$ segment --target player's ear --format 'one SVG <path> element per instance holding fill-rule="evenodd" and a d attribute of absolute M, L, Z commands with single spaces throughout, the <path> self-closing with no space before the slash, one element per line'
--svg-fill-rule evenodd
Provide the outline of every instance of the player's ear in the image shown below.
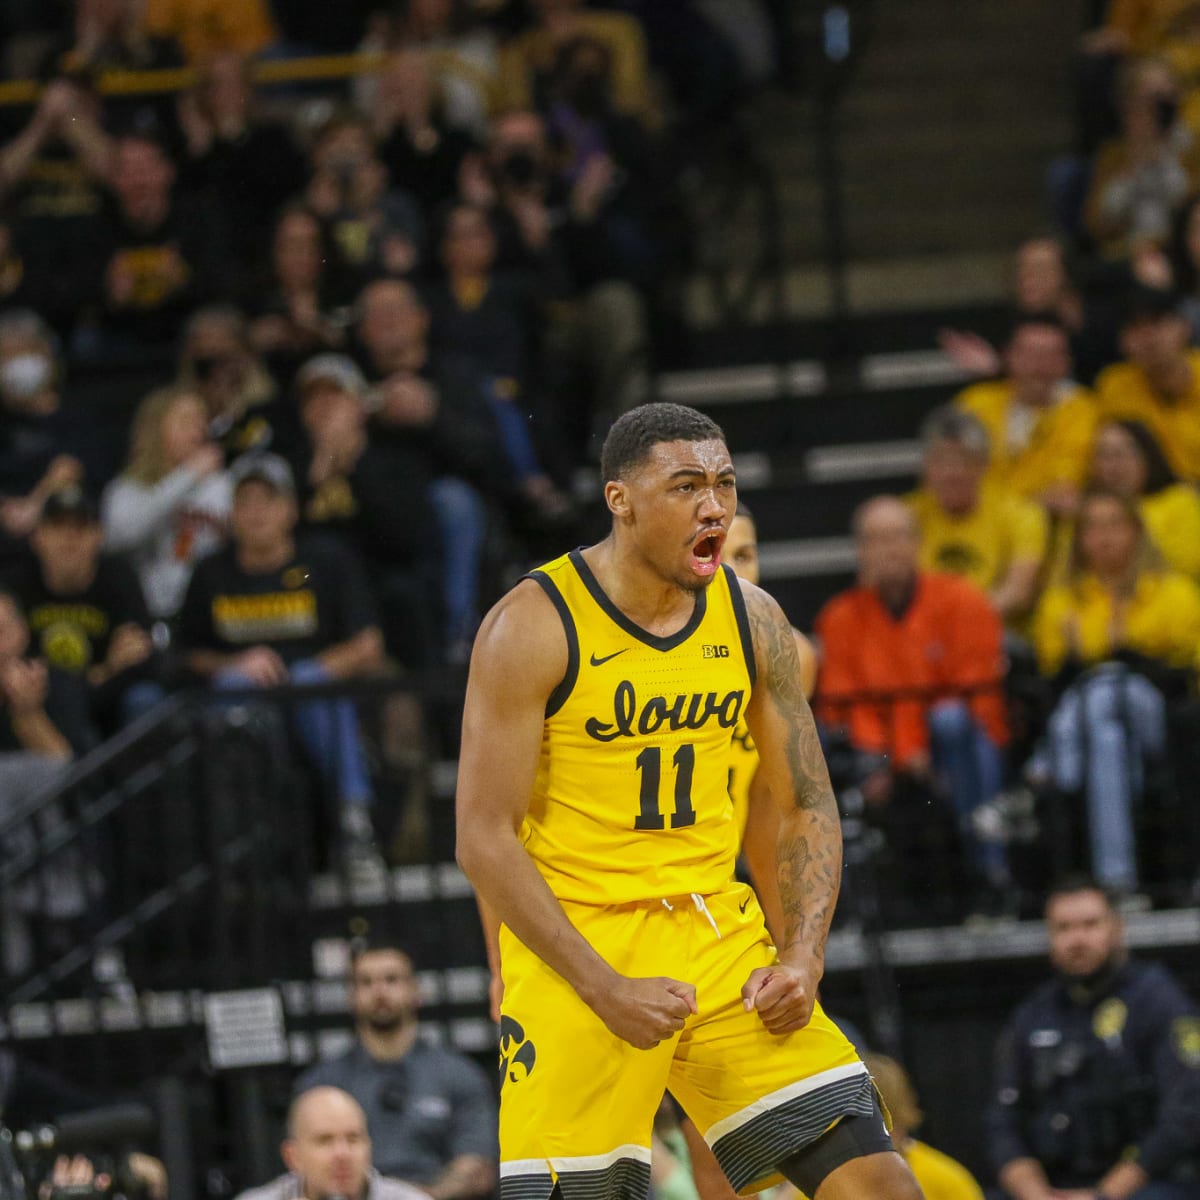
<path fill-rule="evenodd" d="M 605 499 L 608 508 L 616 517 L 628 517 L 631 511 L 628 486 L 622 481 L 607 481 L 604 491 Z"/>

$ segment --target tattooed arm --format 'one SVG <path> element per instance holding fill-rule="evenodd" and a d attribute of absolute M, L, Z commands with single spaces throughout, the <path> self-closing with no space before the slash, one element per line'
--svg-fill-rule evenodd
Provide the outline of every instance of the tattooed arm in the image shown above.
<path fill-rule="evenodd" d="M 791 627 L 776 601 L 753 585 L 743 584 L 755 655 L 757 678 L 746 719 L 760 754 L 759 772 L 781 814 L 777 850 L 777 873 L 784 923 L 778 966 L 754 971 L 742 991 L 747 1008 L 756 1008 L 770 1032 L 785 1034 L 808 1023 L 824 966 L 825 944 L 838 894 L 842 867 L 842 847 L 839 814 L 811 711 L 805 697 L 798 654 Z"/>

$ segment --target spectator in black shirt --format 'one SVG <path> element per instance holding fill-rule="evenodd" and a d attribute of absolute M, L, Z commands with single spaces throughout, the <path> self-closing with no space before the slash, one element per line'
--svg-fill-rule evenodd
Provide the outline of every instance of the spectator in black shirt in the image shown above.
<path fill-rule="evenodd" d="M 265 293 L 254 307 L 258 314 L 250 326 L 250 341 L 269 363 L 276 377 L 285 385 L 306 359 L 321 352 L 341 349 L 347 340 L 348 307 L 343 307 L 345 278 L 336 252 L 320 219 L 305 205 L 297 203 L 286 206 L 274 227 Z"/>
<path fill-rule="evenodd" d="M 447 211 L 440 251 L 445 277 L 429 294 L 435 347 L 447 347 L 471 362 L 484 376 L 485 391 L 507 460 L 523 501 L 541 518 L 555 521 L 569 514 L 570 504 L 541 466 L 530 427 L 534 332 L 538 316 L 530 290 L 520 276 L 494 274 L 496 240 L 486 210 L 461 202 Z"/>
<path fill-rule="evenodd" d="M 437 99 L 437 88 L 426 53 L 409 50 L 392 55 L 378 77 L 370 112 L 372 128 L 379 147 L 379 155 L 388 170 L 392 185 L 413 195 L 428 216 L 457 195 L 458 175 L 464 156 L 474 148 L 474 141 L 465 133 L 445 123 Z"/>
<path fill-rule="evenodd" d="M 196 87 L 180 99 L 179 114 L 187 145 L 180 169 L 180 184 L 188 194 L 203 194 L 224 213 L 232 256 L 248 264 L 257 259 L 269 235 L 273 218 L 285 201 L 303 188 L 307 173 L 302 153 L 285 125 L 263 118 L 258 113 L 247 60 L 230 53 L 217 54 L 202 66 Z"/>
<path fill-rule="evenodd" d="M 488 520 L 483 491 L 503 492 L 510 484 L 487 403 L 484 380 L 475 369 L 459 361 L 435 358 L 429 344 L 429 314 L 412 286 L 399 280 L 379 280 L 367 286 L 359 296 L 357 334 L 368 378 L 375 386 L 372 437 L 404 454 L 415 472 L 407 477 L 410 494 L 425 493 L 435 514 L 444 552 L 446 654 L 464 662 L 478 621 L 479 572 Z"/>
<path fill-rule="evenodd" d="M 356 550 L 367 569 L 380 603 L 387 646 L 406 667 L 432 667 L 437 663 L 440 634 L 441 556 L 437 538 L 428 532 L 436 527 L 426 494 L 412 489 L 413 478 L 423 475 L 423 467 L 399 447 L 368 436 L 367 388 L 365 378 L 351 359 L 339 354 L 322 354 L 308 361 L 297 376 L 296 389 L 306 443 L 296 471 L 301 483 L 301 521 L 308 529 L 337 535 Z M 396 486 L 399 480 L 407 481 L 403 497 Z"/>
<path fill-rule="evenodd" d="M 68 320 L 79 297 L 69 285 L 72 275 L 60 269 L 63 261 L 82 249 L 81 234 L 87 223 L 101 212 L 112 167 L 114 144 L 101 125 L 100 97 L 85 76 L 55 78 L 45 88 L 26 127 L 0 150 L 0 195 L 13 222 L 14 252 L 23 264 L 23 297 L 56 324 Z"/>
<path fill-rule="evenodd" d="M 74 484 L 51 495 L 46 501 L 38 524 L 30 539 L 35 561 L 13 587 L 21 599 L 38 651 L 47 664 L 86 681 L 93 715 L 102 728 L 110 729 L 143 713 L 160 700 L 164 691 L 155 677 L 158 667 L 149 631 L 150 619 L 137 576 L 124 560 L 102 556 L 103 530 L 94 501 Z"/>
<path fill-rule="evenodd" d="M 165 354 L 173 347 L 182 317 L 208 296 L 220 291 L 224 252 L 210 208 L 191 205 L 175 192 L 176 169 L 159 141 L 146 135 L 125 135 L 116 144 L 112 182 L 113 206 L 93 223 L 89 232 L 90 288 L 100 305 L 98 354 L 121 357 L 138 351 Z"/>
<path fill-rule="evenodd" d="M 233 545 L 198 563 L 178 618 L 177 642 L 192 670 L 219 688 L 238 689 L 326 683 L 366 675 L 381 666 L 383 641 L 361 567 L 350 551 L 328 539 L 298 544 L 294 535 L 298 514 L 293 475 L 285 460 L 274 454 L 245 455 L 234 467 Z M 295 721 L 301 741 L 339 800 L 344 857 L 348 869 L 358 877 L 377 879 L 382 863 L 374 847 L 369 808 L 374 797 L 359 738 L 359 727 L 353 703 L 346 698 L 305 701 L 295 707 Z"/>
<path fill-rule="evenodd" d="M 81 481 L 85 472 L 83 460 L 90 429 L 84 413 L 66 414 L 60 398 L 61 366 L 57 339 L 37 314 L 26 308 L 0 315 L 0 489 L 6 496 L 0 503 L 0 527 L 11 541 L 2 550 L 11 554 L 35 526 L 46 498 L 58 489 Z"/>

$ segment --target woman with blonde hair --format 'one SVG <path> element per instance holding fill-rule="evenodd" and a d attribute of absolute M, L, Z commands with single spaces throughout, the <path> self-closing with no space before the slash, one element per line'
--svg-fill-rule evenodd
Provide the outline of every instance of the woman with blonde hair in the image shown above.
<path fill-rule="evenodd" d="M 1162 757 L 1167 736 L 1163 688 L 1192 676 L 1200 646 L 1200 588 L 1184 575 L 1168 570 L 1146 533 L 1136 497 L 1095 488 L 1084 494 L 1077 519 L 1066 580 L 1046 591 L 1034 617 L 1033 639 L 1042 673 L 1066 686 L 1050 718 L 1047 742 L 1035 755 L 1026 771 L 1032 783 L 1054 782 L 1062 791 L 1085 793 L 1093 872 L 1102 883 L 1120 893 L 1136 890 L 1137 872 L 1132 815 L 1134 801 L 1141 798 L 1146 762 Z"/>
<path fill-rule="evenodd" d="M 151 614 L 160 620 L 173 616 L 181 603 L 196 560 L 221 546 L 226 537 L 232 492 L 221 449 L 209 436 L 207 411 L 203 400 L 194 388 L 171 386 L 152 392 L 141 403 L 133 421 L 130 456 L 124 472 L 107 486 L 101 507 L 107 551 L 128 554 L 140 578 Z"/>

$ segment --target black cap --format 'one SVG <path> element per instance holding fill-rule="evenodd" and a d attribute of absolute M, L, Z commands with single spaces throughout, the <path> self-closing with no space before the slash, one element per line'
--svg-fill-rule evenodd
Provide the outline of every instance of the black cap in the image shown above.
<path fill-rule="evenodd" d="M 50 521 L 62 519 L 74 519 L 92 522 L 99 521 L 99 510 L 93 499 L 79 485 L 70 485 L 51 494 L 44 503 L 41 515 L 41 521 Z"/>
<path fill-rule="evenodd" d="M 276 453 L 247 453 L 236 460 L 230 472 L 235 489 L 245 482 L 255 480 L 266 483 L 279 493 L 295 496 L 295 487 L 293 474 L 286 460 Z"/>

